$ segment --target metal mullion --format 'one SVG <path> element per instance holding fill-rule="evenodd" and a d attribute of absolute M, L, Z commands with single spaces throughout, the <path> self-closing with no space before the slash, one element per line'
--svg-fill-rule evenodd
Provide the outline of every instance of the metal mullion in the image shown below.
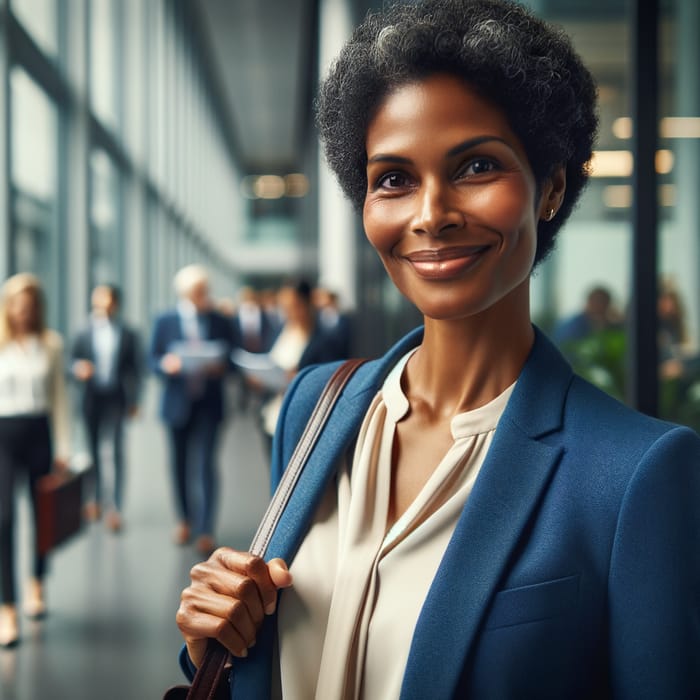
<path fill-rule="evenodd" d="M 633 4 L 632 39 L 632 112 L 634 127 L 633 151 L 634 157 L 633 189 L 634 197 L 632 214 L 633 230 L 632 255 L 632 285 L 630 299 L 630 334 L 628 388 L 628 400 L 634 407 L 649 415 L 657 415 L 659 394 L 658 383 L 657 313 L 656 308 L 657 287 L 658 225 L 657 181 L 655 159 L 658 137 L 658 0 L 636 0 Z"/>
<path fill-rule="evenodd" d="M 11 268 L 11 224 L 10 167 L 11 154 L 10 149 L 10 120 L 9 77 L 8 18 L 7 0 L 0 0 L 0 279 L 4 279 L 9 275 Z"/>

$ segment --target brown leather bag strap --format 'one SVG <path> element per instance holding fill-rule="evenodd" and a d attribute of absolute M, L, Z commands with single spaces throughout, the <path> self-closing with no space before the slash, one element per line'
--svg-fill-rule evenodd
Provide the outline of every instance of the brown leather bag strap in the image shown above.
<path fill-rule="evenodd" d="M 358 367 L 366 361 L 362 359 L 351 359 L 343 363 L 333 374 L 324 388 L 317 402 L 300 439 L 297 444 L 279 484 L 253 539 L 249 551 L 258 556 L 264 556 L 271 538 L 309 456 L 337 400 L 345 386 Z"/>
<path fill-rule="evenodd" d="M 187 695 L 187 700 L 229 700 L 230 695 L 227 680 L 229 656 L 228 650 L 217 641 L 213 639 L 209 639 L 206 652 L 201 665 L 198 669 Z"/>
<path fill-rule="evenodd" d="M 350 359 L 338 367 L 325 386 L 316 404 L 273 497 L 270 502 L 251 544 L 249 551 L 258 556 L 263 556 L 309 456 L 336 402 L 347 383 L 354 373 L 366 360 L 362 359 Z M 196 674 L 187 696 L 187 700 L 217 700 L 228 697 L 228 685 L 225 681 L 228 671 L 229 653 L 217 640 L 210 639 L 203 661 Z"/>

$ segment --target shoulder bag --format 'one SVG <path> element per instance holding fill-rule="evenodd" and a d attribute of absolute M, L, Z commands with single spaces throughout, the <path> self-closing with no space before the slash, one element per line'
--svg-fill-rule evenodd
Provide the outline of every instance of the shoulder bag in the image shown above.
<path fill-rule="evenodd" d="M 249 551 L 258 556 L 263 557 L 280 518 L 286 506 L 311 451 L 344 387 L 356 370 L 366 360 L 352 359 L 345 362 L 335 371 L 324 388 L 316 404 L 273 497 L 270 502 L 251 544 Z M 168 689 L 162 700 L 228 700 L 230 696 L 228 678 L 231 659 L 227 650 L 216 640 L 210 638 L 204 659 L 195 676 L 191 686 L 181 685 Z"/>

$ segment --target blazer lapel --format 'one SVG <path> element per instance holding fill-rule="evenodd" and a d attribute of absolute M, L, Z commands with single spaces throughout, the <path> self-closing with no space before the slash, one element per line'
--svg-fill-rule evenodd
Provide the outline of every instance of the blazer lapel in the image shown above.
<path fill-rule="evenodd" d="M 338 400 L 317 443 L 312 451 L 267 548 L 266 559 L 280 557 L 291 562 L 313 518 L 314 513 L 326 487 L 335 472 L 339 460 L 356 435 L 367 409 L 384 378 L 400 357 L 419 342 L 422 336 L 422 329 L 418 329 L 397 343 L 380 361 L 370 362 L 360 367 Z M 259 632 L 255 646 L 249 650 L 249 655 L 244 663 L 236 663 L 232 677 L 234 689 L 233 698 L 265 698 L 270 696 L 271 680 L 271 656 L 275 641 L 276 615 L 267 616 Z"/>
<path fill-rule="evenodd" d="M 562 447 L 552 447 L 539 439 L 543 434 L 559 429 L 566 391 L 572 375 L 571 370 L 555 349 L 538 333 L 536 343 L 497 429 L 492 445 L 436 575 L 418 619 L 406 668 L 401 695 L 402 700 L 431 697 L 452 698 L 477 635 L 482 619 L 503 577 L 510 556 L 533 514 L 562 454 Z M 532 397 L 537 397 L 535 412 Z"/>
<path fill-rule="evenodd" d="M 371 402 L 386 376 L 399 358 L 419 342 L 422 336 L 422 329 L 418 329 L 401 340 L 378 362 L 366 364 L 359 369 L 339 398 L 300 476 L 287 507 L 281 517 L 277 528 L 269 544 L 266 558 L 282 557 L 291 562 L 310 523 L 327 484 L 336 470 L 339 461 L 355 437 Z"/>

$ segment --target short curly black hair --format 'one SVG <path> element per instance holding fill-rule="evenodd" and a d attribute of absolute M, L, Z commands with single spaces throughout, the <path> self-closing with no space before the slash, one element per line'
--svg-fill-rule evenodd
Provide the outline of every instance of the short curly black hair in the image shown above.
<path fill-rule="evenodd" d="M 567 35 L 542 21 L 522 6 L 510 0 L 422 0 L 409 4 L 397 3 L 377 12 L 370 12 L 345 45 L 320 88 L 316 103 L 317 124 L 328 162 L 353 205 L 360 211 L 366 195 L 366 131 L 382 100 L 396 88 L 440 72 L 458 76 L 504 111 L 515 134 L 521 139 L 539 187 L 559 164 L 566 164 L 566 194 L 554 220 L 539 222 L 536 265 L 553 249 L 555 234 L 570 214 L 588 178 L 588 168 L 598 124 L 595 81 L 574 50 Z"/>

